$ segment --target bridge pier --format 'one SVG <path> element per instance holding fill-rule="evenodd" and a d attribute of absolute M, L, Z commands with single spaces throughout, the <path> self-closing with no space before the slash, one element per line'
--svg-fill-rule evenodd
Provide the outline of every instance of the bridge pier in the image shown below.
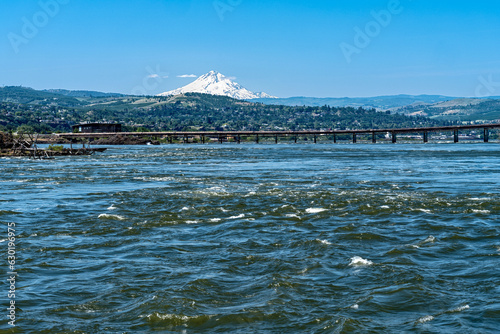
<path fill-rule="evenodd" d="M 257 133 L 256 138 L 256 144 L 260 143 L 259 142 L 259 136 Z"/>
<path fill-rule="evenodd" d="M 357 137 L 356 133 L 353 133 L 353 142 L 354 144 L 357 143 Z"/>
<path fill-rule="evenodd" d="M 397 137 L 396 132 L 393 131 L 392 134 L 392 143 L 396 143 L 397 141 Z"/>
<path fill-rule="evenodd" d="M 487 143 L 489 142 L 489 132 L 488 128 L 484 128 L 484 142 Z"/>
<path fill-rule="evenodd" d="M 454 143 L 458 143 L 459 141 L 459 132 L 457 128 L 455 131 L 454 129 Z"/>
<path fill-rule="evenodd" d="M 428 133 L 429 132 L 425 131 L 423 133 L 423 141 L 424 143 L 428 143 Z"/>
<path fill-rule="evenodd" d="M 372 142 L 374 145 L 377 141 L 376 137 L 376 133 L 374 132 L 372 132 Z"/>
<path fill-rule="evenodd" d="M 275 135 L 275 144 L 278 144 L 278 135 Z"/>
<path fill-rule="evenodd" d="M 317 137 L 318 136 L 314 135 L 314 144 L 318 143 L 317 142 Z"/>
<path fill-rule="evenodd" d="M 337 144 L 337 137 L 335 133 L 333 136 L 334 140 L 333 138 L 335 144 L 336 142 Z"/>
<path fill-rule="evenodd" d="M 294 139 L 295 145 L 297 142 L 297 138 L 299 137 L 295 136 Z"/>

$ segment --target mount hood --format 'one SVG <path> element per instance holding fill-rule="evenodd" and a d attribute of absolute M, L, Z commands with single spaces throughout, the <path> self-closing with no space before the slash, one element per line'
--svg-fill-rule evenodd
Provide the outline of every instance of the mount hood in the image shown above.
<path fill-rule="evenodd" d="M 226 96 L 237 99 L 243 100 L 247 100 L 261 98 L 276 98 L 265 93 L 255 93 L 248 90 L 229 78 L 216 71 L 212 71 L 201 76 L 193 82 L 181 88 L 159 94 L 159 96 L 166 96 L 177 95 L 187 93 L 201 93 L 215 95 Z"/>

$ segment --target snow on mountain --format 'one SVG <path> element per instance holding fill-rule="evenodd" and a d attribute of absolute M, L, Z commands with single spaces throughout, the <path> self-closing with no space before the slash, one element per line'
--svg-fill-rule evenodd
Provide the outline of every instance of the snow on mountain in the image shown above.
<path fill-rule="evenodd" d="M 277 98 L 264 93 L 253 93 L 215 70 L 201 76 L 193 82 L 181 88 L 167 92 L 159 94 L 159 96 L 166 96 L 177 95 L 187 93 L 202 93 L 215 95 L 228 96 L 237 99 L 244 100 L 260 98 Z"/>

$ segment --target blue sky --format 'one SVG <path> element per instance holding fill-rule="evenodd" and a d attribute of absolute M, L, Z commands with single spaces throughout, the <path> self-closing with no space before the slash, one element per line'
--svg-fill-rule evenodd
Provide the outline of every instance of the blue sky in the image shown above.
<path fill-rule="evenodd" d="M 41 0 L 5 1 L 0 1 L 0 85 L 21 85 L 37 89 L 56 88 L 94 90 L 110 92 L 155 94 L 177 88 L 191 82 L 193 78 L 178 78 L 182 75 L 201 75 L 211 70 L 217 70 L 253 91 L 264 91 L 275 96 L 355 97 L 400 94 L 437 94 L 459 96 L 500 95 L 500 1 L 448 1 L 406 0 L 338 1 L 188 0 Z"/>

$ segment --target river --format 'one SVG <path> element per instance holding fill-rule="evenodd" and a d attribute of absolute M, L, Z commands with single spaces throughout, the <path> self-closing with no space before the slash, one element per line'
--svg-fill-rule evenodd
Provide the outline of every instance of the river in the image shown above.
<path fill-rule="evenodd" d="M 0 158 L 0 221 L 4 227 L 0 235 L 0 247 L 4 255 L 0 276 L 7 281 L 8 224 L 16 224 L 16 328 L 8 324 L 8 284 L 0 291 L 3 313 L 0 327 L 10 332 L 73 333 L 330 333 L 369 332 L 492 333 L 500 329 L 500 147 L 497 143 L 423 144 L 242 144 L 120 146 L 90 157 L 61 157 L 44 161 L 15 158 Z"/>

